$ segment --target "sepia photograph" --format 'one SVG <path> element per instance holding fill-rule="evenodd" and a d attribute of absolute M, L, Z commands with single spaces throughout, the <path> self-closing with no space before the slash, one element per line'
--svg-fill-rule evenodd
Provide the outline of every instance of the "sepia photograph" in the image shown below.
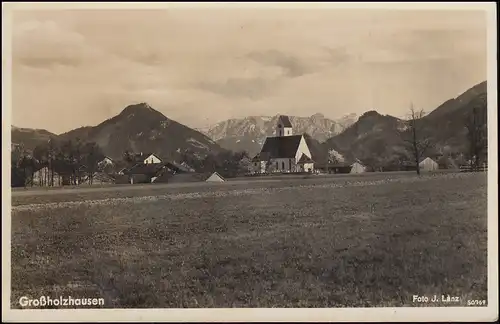
<path fill-rule="evenodd" d="M 19 3 L 2 4 L 2 182 L 2 319 L 12 321 L 62 320 L 67 321 L 310 321 L 498 321 L 497 94 L 497 28 L 495 3 L 160 3 Z"/>

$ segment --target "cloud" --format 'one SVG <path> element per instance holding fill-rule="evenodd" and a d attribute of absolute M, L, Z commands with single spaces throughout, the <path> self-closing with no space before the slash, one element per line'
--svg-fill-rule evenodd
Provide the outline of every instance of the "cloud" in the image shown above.
<path fill-rule="evenodd" d="M 312 67 L 296 57 L 292 55 L 288 55 L 284 53 L 277 50 L 270 50 L 262 52 L 252 52 L 247 55 L 247 57 L 265 65 L 276 66 L 280 67 L 284 70 L 284 74 L 290 78 L 299 77 L 303 75 L 308 74 L 314 71 Z"/>
<path fill-rule="evenodd" d="M 242 97 L 254 100 L 260 99 L 269 94 L 271 90 L 273 82 L 262 78 L 229 78 L 228 80 L 222 83 L 208 82 L 203 82 L 198 83 L 198 88 L 208 91 L 219 94 L 226 97 L 236 97 L 234 98 Z"/>
<path fill-rule="evenodd" d="M 436 28 L 436 29 L 427 28 L 425 29 L 414 29 L 370 34 L 369 36 L 364 38 L 354 49 L 358 53 L 361 60 L 366 63 L 396 64 L 405 63 L 411 64 L 426 61 L 439 61 L 452 60 L 461 57 L 467 57 L 477 55 L 485 57 L 486 31 L 482 30 L 453 28 L 449 29 Z"/>
<path fill-rule="evenodd" d="M 56 22 L 49 20 L 43 21 L 29 21 L 19 25 L 14 29 L 13 42 L 13 63 L 39 68 L 43 67 L 48 68 L 55 65 L 70 66 L 74 67 L 82 64 L 85 60 L 90 58 L 96 54 L 85 42 L 85 37 L 78 33 L 62 29 Z"/>
<path fill-rule="evenodd" d="M 483 17 L 477 14 L 442 12 L 433 14 L 411 11 L 406 12 L 315 10 L 210 10 L 179 10 L 149 10 L 84 11 L 80 10 L 32 11 L 13 21 L 13 84 L 14 124 L 25 127 L 46 128 L 55 132 L 68 130 L 82 125 L 95 124 L 117 113 L 130 103 L 146 101 L 169 117 L 195 127 L 229 118 L 258 114 L 274 115 L 279 112 L 308 116 L 312 110 L 330 117 L 377 108 L 380 112 L 401 115 L 410 99 L 427 110 L 454 96 L 486 78 L 486 40 Z"/>
<path fill-rule="evenodd" d="M 353 59 L 352 55 L 348 53 L 347 48 L 348 47 L 344 46 L 335 48 L 325 47 L 327 46 L 323 47 L 324 51 L 328 54 L 324 61 L 330 66 L 337 67 L 343 64 L 347 63 Z"/>

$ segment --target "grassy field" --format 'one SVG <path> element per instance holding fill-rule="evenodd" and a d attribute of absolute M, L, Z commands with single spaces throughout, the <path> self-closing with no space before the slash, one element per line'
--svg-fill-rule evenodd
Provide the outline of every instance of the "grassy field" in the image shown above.
<path fill-rule="evenodd" d="M 223 183 L 179 186 L 153 185 L 58 191 L 13 192 L 12 227 L 12 307 L 17 308 L 19 296 L 41 296 L 104 297 L 107 307 L 308 307 L 439 306 L 444 304 L 413 304 L 412 295 L 442 295 L 461 296 L 461 302 L 443 305 L 464 306 L 467 299 L 487 299 L 487 255 L 486 174 L 447 174 L 417 176 L 413 174 L 371 175 L 344 177 L 322 177 L 276 181 L 235 181 Z"/>

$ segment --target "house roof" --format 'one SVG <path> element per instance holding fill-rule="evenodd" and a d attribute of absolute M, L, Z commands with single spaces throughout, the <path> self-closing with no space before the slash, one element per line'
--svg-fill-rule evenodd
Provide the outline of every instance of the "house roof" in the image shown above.
<path fill-rule="evenodd" d="M 435 163 L 437 162 L 435 161 L 431 158 L 430 157 L 426 157 L 424 158 L 419 159 L 419 163 L 421 163 L 426 160 L 429 160 Z"/>
<path fill-rule="evenodd" d="M 170 169 L 175 171 L 177 172 L 181 172 L 188 173 L 192 172 L 188 167 L 178 164 L 174 162 L 165 162 L 164 165 Z"/>
<path fill-rule="evenodd" d="M 261 161 L 260 158 L 260 154 L 258 154 L 250 161 L 254 162 L 258 162 Z"/>
<path fill-rule="evenodd" d="M 284 115 L 280 115 L 279 119 L 283 125 L 283 127 L 292 127 L 291 121 L 290 120 L 288 116 Z"/>
<path fill-rule="evenodd" d="M 159 172 L 164 166 L 165 165 L 159 164 L 150 164 L 138 163 L 131 168 L 125 171 L 124 173 L 131 174 L 155 174 Z"/>
<path fill-rule="evenodd" d="M 354 160 L 351 165 L 355 164 L 356 163 L 360 164 L 360 165 L 364 166 L 364 164 L 361 160 L 357 159 L 354 159 Z"/>
<path fill-rule="evenodd" d="M 219 173 L 215 172 L 213 173 L 208 177 L 207 178 L 205 181 L 211 181 L 211 179 L 213 180 L 217 180 L 219 179 L 223 181 L 225 181 L 225 180 Z"/>
<path fill-rule="evenodd" d="M 262 155 L 268 155 L 269 158 L 295 158 L 300 142 L 302 138 L 302 135 L 292 135 L 294 136 L 274 137 L 268 137 L 265 142 L 262 148 L 260 155 L 261 157 L 265 157 Z"/>
<path fill-rule="evenodd" d="M 403 161 L 402 164 L 404 166 L 416 166 L 416 165 L 415 161 Z M 433 162 L 435 162 L 432 158 L 428 157 L 423 157 L 425 158 L 420 158 L 419 160 L 419 164 L 423 162 L 424 160 L 428 159 L 432 161 Z"/>
<path fill-rule="evenodd" d="M 314 161 L 311 158 L 304 154 L 303 153 L 298 162 L 299 163 L 311 163 Z"/>
<path fill-rule="evenodd" d="M 152 155 L 156 155 L 155 156 L 157 155 L 151 152 L 147 152 L 149 153 L 136 153 L 133 155 L 133 159 L 138 162 L 143 160 Z"/>
<path fill-rule="evenodd" d="M 157 154 L 153 153 L 149 153 L 142 156 L 145 158 L 147 158 L 151 156 L 155 156 L 157 158 L 161 160 L 161 159 Z"/>
<path fill-rule="evenodd" d="M 186 170 L 188 170 L 190 172 L 195 172 L 195 169 L 189 165 L 185 162 L 183 162 L 179 165 L 182 167 L 186 168 Z"/>

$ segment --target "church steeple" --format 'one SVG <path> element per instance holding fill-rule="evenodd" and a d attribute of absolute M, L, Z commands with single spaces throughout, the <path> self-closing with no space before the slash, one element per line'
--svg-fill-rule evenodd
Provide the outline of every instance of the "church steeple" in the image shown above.
<path fill-rule="evenodd" d="M 276 136 L 280 137 L 287 136 L 292 136 L 293 134 L 293 129 L 292 125 L 288 116 L 280 115 L 277 122 L 276 129 Z"/>

